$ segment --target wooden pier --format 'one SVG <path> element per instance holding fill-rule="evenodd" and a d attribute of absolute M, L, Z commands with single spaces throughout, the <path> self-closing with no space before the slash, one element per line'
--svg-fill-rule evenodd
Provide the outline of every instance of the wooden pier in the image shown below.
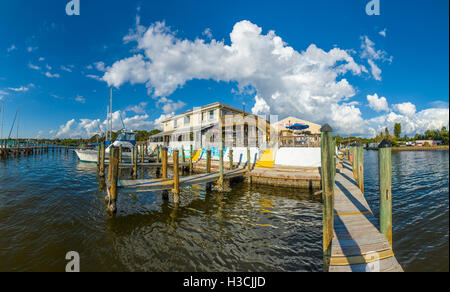
<path fill-rule="evenodd" d="M 364 197 L 364 162 L 362 145 L 352 145 L 346 154 L 347 159 L 342 160 L 343 168 L 336 172 L 335 167 L 335 142 L 332 136 L 332 128 L 325 124 L 322 128 L 321 148 L 322 152 L 322 168 L 323 226 L 323 238 L 324 270 L 332 272 L 399 272 L 403 271 L 395 257 L 392 248 L 392 202 L 391 179 L 391 145 L 384 140 L 380 145 L 379 157 L 380 213 L 380 231 L 376 226 L 377 221 Z"/>
<path fill-rule="evenodd" d="M 6 159 L 10 158 L 23 157 L 33 155 L 37 155 L 52 152 L 60 152 L 64 151 L 66 154 L 69 150 L 69 147 L 65 146 L 49 145 L 32 145 L 34 146 L 16 147 L 5 147 L 7 146 L 0 147 L 0 159 Z"/>

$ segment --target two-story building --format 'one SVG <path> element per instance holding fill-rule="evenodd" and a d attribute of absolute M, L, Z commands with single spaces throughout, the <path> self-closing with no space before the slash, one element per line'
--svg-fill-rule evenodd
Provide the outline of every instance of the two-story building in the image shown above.
<path fill-rule="evenodd" d="M 206 147 L 218 147 L 222 142 L 224 146 L 240 147 L 253 146 L 257 147 L 267 142 L 270 135 L 270 124 L 264 119 L 233 107 L 219 102 L 215 102 L 204 106 L 198 107 L 162 121 L 162 132 L 158 134 L 151 136 L 149 140 L 150 145 L 162 145 L 180 149 L 182 145 L 187 150 L 192 144 L 194 149 L 200 149 Z"/>

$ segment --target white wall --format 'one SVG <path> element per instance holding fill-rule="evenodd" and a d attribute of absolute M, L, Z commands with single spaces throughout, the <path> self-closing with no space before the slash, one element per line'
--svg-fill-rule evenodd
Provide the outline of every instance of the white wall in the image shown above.
<path fill-rule="evenodd" d="M 275 165 L 293 166 L 314 167 L 321 167 L 321 148 L 307 148 L 283 147 L 278 149 L 275 155 L 276 156 L 275 161 Z"/>

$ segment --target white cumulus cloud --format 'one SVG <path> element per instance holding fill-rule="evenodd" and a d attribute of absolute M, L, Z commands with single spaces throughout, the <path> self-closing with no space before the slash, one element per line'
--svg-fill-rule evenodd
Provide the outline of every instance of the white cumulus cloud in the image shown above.
<path fill-rule="evenodd" d="M 369 107 L 378 112 L 383 111 L 389 111 L 388 103 L 386 98 L 384 97 L 378 97 L 378 95 L 376 93 L 372 95 L 367 95 L 367 100 L 369 103 Z"/>

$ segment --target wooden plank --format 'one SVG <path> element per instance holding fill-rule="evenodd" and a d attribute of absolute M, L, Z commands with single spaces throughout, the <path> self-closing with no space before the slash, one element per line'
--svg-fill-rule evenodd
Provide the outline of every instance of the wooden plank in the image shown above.
<path fill-rule="evenodd" d="M 355 182 L 351 166 L 347 161 L 343 161 L 343 169 L 336 173 L 334 195 L 334 235 L 331 246 L 331 252 L 329 272 L 359 271 L 403 271 L 395 258 L 391 246 L 384 235 L 376 228 L 377 220 L 373 215 L 370 207 L 360 189 Z"/>

